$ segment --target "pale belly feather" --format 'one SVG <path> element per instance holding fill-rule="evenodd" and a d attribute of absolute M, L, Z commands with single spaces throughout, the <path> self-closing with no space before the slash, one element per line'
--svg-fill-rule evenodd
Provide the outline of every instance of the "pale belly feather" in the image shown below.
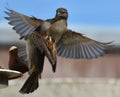
<path fill-rule="evenodd" d="M 67 28 L 66 21 L 64 20 L 60 20 L 58 21 L 53 24 L 52 25 L 50 32 L 50 36 L 57 42 L 58 42 L 62 35 L 66 30 Z"/>

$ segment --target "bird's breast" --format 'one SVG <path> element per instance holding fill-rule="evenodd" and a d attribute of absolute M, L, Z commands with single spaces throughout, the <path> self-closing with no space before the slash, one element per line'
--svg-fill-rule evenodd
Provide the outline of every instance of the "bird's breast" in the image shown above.
<path fill-rule="evenodd" d="M 56 21 L 56 22 L 52 24 L 50 31 L 50 35 L 57 43 L 58 41 L 61 37 L 63 33 L 67 30 L 67 25 L 66 20 L 58 20 L 60 21 Z"/>

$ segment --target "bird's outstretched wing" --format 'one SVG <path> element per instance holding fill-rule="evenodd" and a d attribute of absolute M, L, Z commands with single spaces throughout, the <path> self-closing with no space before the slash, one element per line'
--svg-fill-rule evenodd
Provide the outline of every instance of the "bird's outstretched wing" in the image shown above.
<path fill-rule="evenodd" d="M 71 30 L 67 30 L 62 36 L 58 43 L 57 44 L 57 54 L 60 56 L 67 58 L 76 58 L 74 59 L 81 58 L 89 58 L 87 59 L 95 58 L 99 56 L 102 56 L 110 45 L 109 44 L 111 43 L 104 43 L 96 41 L 85 36 L 84 36 L 81 34 Z"/>
<path fill-rule="evenodd" d="M 21 37 L 19 38 L 23 38 L 32 33 L 36 28 L 42 24 L 43 20 L 35 18 L 36 17 L 32 17 L 26 16 L 15 11 L 8 9 L 9 10 L 4 12 L 10 17 L 6 17 L 4 18 L 11 22 L 8 23 L 14 26 L 13 29 L 17 31 L 15 32 L 18 33 Z"/>

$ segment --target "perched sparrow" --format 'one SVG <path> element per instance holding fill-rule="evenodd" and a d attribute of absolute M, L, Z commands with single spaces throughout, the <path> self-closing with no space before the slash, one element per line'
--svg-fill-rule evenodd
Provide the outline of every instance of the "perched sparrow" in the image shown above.
<path fill-rule="evenodd" d="M 66 9 L 62 8 L 58 8 L 56 11 L 56 14 L 54 18 L 45 20 L 38 19 L 34 17 L 29 17 L 21 14 L 12 10 L 10 10 L 8 9 L 9 12 L 4 12 L 10 17 L 4 17 L 11 22 L 8 23 L 14 26 L 13 29 L 21 36 L 20 39 L 24 38 L 27 42 L 27 52 L 28 62 L 30 69 L 32 72 L 30 76 L 20 91 L 20 92 L 25 93 L 29 93 L 34 91 L 38 86 L 38 74 L 40 75 L 42 71 L 43 67 L 44 59 L 45 54 L 48 58 L 50 62 L 50 59 L 53 67 L 53 72 L 56 65 L 53 64 L 54 63 L 56 64 L 56 54 L 55 52 L 57 48 L 57 55 L 67 58 L 95 58 L 99 56 L 103 55 L 109 46 L 109 43 L 106 43 L 98 42 L 94 40 L 84 36 L 81 34 L 71 30 L 67 29 L 67 25 L 68 13 Z M 51 44 L 53 42 L 54 46 L 53 44 L 52 48 L 53 46 L 55 50 L 51 49 L 49 52 L 49 49 L 50 45 L 46 45 L 47 40 L 46 39 L 46 35 L 49 37 L 49 34 L 52 40 L 51 42 L 47 42 Z M 52 52 L 52 53 L 50 52 L 51 50 Z M 53 55 L 54 57 L 51 56 Z"/>
<path fill-rule="evenodd" d="M 28 67 L 27 62 L 23 60 L 23 59 L 18 56 L 18 47 L 16 46 L 11 46 L 9 50 L 9 61 L 8 66 L 10 70 L 14 70 L 19 71 L 19 72 L 24 73 L 29 71 Z"/>

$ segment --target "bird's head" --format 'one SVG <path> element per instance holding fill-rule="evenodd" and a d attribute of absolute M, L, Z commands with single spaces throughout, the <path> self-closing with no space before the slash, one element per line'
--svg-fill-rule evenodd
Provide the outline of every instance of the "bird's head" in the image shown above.
<path fill-rule="evenodd" d="M 18 48 L 15 46 L 11 46 L 9 50 L 9 54 L 15 55 L 18 54 Z"/>
<path fill-rule="evenodd" d="M 68 17 L 68 13 L 67 9 L 63 8 L 58 8 L 56 11 L 56 17 L 63 18 L 63 19 L 67 19 Z"/>

